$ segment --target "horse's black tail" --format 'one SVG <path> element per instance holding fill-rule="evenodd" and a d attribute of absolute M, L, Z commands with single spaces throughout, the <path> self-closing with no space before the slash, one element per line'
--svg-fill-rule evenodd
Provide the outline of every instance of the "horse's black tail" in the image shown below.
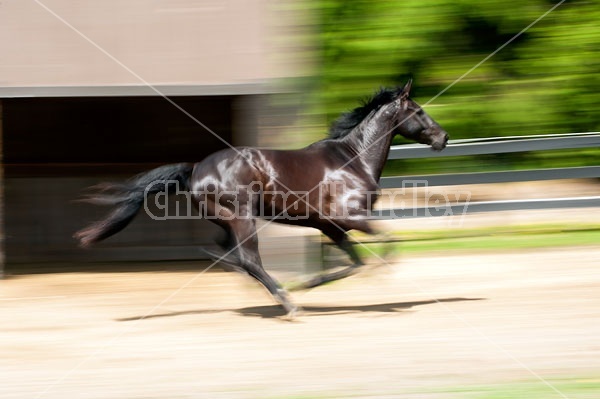
<path fill-rule="evenodd" d="M 189 180 L 194 164 L 183 163 L 178 164 L 166 165 L 136 176 L 123 184 L 104 183 L 93 187 L 97 192 L 86 196 L 82 201 L 98 204 L 115 206 L 114 210 L 104 218 L 77 232 L 74 236 L 82 246 L 87 246 L 112 236 L 127 226 L 137 214 L 143 204 L 146 195 L 164 192 L 168 194 L 178 191 L 189 191 Z"/>

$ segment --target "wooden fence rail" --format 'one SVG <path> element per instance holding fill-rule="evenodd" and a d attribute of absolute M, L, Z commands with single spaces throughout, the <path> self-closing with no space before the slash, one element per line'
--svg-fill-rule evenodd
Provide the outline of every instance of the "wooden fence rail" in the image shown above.
<path fill-rule="evenodd" d="M 427 158 L 506 153 L 533 151 L 558 150 L 577 148 L 600 148 L 600 132 L 531 136 L 502 137 L 451 141 L 443 152 L 433 152 L 425 145 L 401 145 L 392 147 L 388 159 L 404 159 Z M 380 180 L 381 189 L 405 188 L 413 184 L 429 187 L 495 183 L 587 178 L 600 178 L 600 166 L 557 168 L 511 171 L 505 171 L 386 177 Z M 499 201 L 487 201 L 450 204 L 445 209 L 438 204 L 419 208 L 378 210 L 373 212 L 373 219 L 393 219 L 405 217 L 416 217 L 437 216 L 460 213 L 492 212 L 496 211 L 591 207 L 600 207 L 600 196 L 581 197 L 503 200 Z"/>

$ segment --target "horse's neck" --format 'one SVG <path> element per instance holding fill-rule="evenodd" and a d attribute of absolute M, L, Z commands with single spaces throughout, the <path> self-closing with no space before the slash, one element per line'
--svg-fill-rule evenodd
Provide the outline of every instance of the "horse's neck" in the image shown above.
<path fill-rule="evenodd" d="M 391 112 L 395 111 L 382 107 L 377 113 L 360 124 L 349 134 L 344 139 L 345 141 L 357 155 L 354 155 L 361 160 L 366 169 L 368 174 L 372 176 L 374 180 L 378 182 L 389 153 L 393 135 L 392 131 L 394 127 L 392 119 L 386 116 Z"/>

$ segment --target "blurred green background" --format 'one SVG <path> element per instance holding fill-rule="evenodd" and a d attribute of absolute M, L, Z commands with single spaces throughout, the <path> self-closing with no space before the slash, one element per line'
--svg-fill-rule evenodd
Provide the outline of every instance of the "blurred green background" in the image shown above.
<path fill-rule="evenodd" d="M 330 123 L 343 111 L 353 108 L 378 87 L 401 85 L 409 77 L 414 78 L 412 98 L 423 105 L 550 9 L 557 2 L 537 0 L 523 2 L 512 0 L 431 0 L 371 1 L 309 0 L 303 6 L 310 7 L 316 18 L 314 33 L 317 45 L 316 66 L 317 72 L 310 84 L 308 113 Z M 599 131 L 600 87 L 600 1 L 591 0 L 565 2 L 432 102 L 425 110 L 450 133 L 452 139 L 501 136 Z M 388 163 L 385 174 L 430 173 L 547 167 L 581 166 L 598 164 L 600 149 L 588 149 L 509 154 L 427 160 L 393 161 Z"/>

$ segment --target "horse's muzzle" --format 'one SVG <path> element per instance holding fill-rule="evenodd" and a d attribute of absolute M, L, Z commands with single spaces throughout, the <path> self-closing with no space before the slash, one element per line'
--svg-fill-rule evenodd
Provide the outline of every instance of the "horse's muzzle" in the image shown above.
<path fill-rule="evenodd" d="M 432 139 L 431 146 L 432 150 L 436 151 L 438 152 L 443 150 L 447 145 L 449 137 L 447 133 L 443 131 L 441 131 L 441 132 L 435 135 Z"/>

